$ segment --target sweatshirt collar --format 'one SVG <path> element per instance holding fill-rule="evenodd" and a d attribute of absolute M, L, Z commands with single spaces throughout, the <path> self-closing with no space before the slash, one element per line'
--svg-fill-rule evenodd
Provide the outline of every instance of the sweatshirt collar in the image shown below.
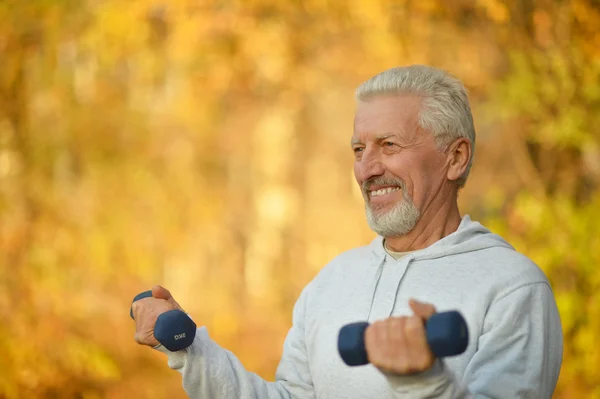
<path fill-rule="evenodd" d="M 504 239 L 493 233 L 478 222 L 473 221 L 468 214 L 463 216 L 459 225 L 456 231 L 439 240 L 428 247 L 418 250 L 412 251 L 410 254 L 411 258 L 418 259 L 433 259 L 448 255 L 474 251 L 497 246 L 513 249 Z M 384 259 L 387 254 L 384 247 L 384 237 L 377 235 L 369 245 L 371 251 L 373 263 L 378 264 Z"/>

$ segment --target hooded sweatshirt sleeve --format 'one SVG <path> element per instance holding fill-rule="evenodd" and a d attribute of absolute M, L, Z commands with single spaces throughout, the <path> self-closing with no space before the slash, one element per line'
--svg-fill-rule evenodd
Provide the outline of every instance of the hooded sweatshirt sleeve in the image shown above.
<path fill-rule="evenodd" d="M 276 375 L 276 382 L 268 382 L 253 373 L 246 370 L 234 354 L 222 348 L 210 338 L 205 327 L 198 328 L 193 344 L 186 349 L 176 352 L 171 352 L 162 346 L 155 347 L 160 351 L 167 354 L 169 367 L 181 373 L 183 381 L 183 387 L 189 399 L 212 398 L 255 398 L 259 399 L 282 398 L 304 398 L 309 399 L 315 397 L 308 362 L 304 336 L 304 310 L 307 290 L 305 289 L 296 303 L 293 313 L 293 325 L 288 334 L 284 343 L 283 354 Z"/>
<path fill-rule="evenodd" d="M 552 292 L 547 282 L 538 282 L 519 287 L 496 299 L 490 307 L 477 343 L 478 350 L 467 365 L 463 378 L 459 380 L 448 370 L 443 361 L 438 360 L 432 369 L 425 373 L 413 376 L 389 376 L 388 381 L 397 398 L 404 397 L 405 393 L 410 393 L 410 397 L 429 398 L 551 398 L 556 385 L 562 360 L 563 342 L 561 323 Z"/>

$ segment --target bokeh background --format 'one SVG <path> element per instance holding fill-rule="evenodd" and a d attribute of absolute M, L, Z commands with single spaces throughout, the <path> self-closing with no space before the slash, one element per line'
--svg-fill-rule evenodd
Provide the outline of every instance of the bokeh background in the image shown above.
<path fill-rule="evenodd" d="M 129 309 L 133 296 L 157 283 L 165 285 L 217 342 L 238 355 L 247 369 L 273 381 L 294 303 L 302 288 L 326 263 L 343 250 L 368 243 L 374 235 L 366 226 L 361 196 L 353 180 L 350 141 L 356 86 L 380 70 L 399 65 L 424 63 L 448 69 L 464 81 L 469 90 L 478 134 L 473 172 L 459 199 L 462 211 L 479 220 L 542 266 L 554 288 L 564 327 L 565 353 L 556 398 L 600 398 L 600 224 L 600 3 L 594 0 L 137 0 L 0 0 L 0 398 L 163 399 L 185 398 L 179 374 L 167 367 L 166 356 L 136 344 Z"/>

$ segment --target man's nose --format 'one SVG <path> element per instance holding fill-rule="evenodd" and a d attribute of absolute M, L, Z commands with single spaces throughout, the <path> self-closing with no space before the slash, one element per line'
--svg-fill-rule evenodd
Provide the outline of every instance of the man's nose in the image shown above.
<path fill-rule="evenodd" d="M 370 178 L 383 175 L 385 171 L 384 165 L 382 163 L 380 157 L 376 154 L 370 151 L 365 150 L 360 160 L 356 164 L 356 176 L 359 181 L 364 182 Z"/>

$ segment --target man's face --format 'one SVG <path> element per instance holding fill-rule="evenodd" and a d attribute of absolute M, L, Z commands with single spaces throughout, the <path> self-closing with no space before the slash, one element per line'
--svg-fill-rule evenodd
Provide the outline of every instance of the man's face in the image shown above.
<path fill-rule="evenodd" d="M 359 102 L 355 117 L 352 147 L 355 154 L 354 170 L 356 179 L 364 196 L 368 222 L 371 228 L 379 234 L 386 237 L 403 235 L 410 232 L 438 194 L 446 178 L 445 168 L 446 156 L 437 150 L 433 135 L 418 126 L 420 99 L 415 95 L 377 96 L 365 102 Z"/>

